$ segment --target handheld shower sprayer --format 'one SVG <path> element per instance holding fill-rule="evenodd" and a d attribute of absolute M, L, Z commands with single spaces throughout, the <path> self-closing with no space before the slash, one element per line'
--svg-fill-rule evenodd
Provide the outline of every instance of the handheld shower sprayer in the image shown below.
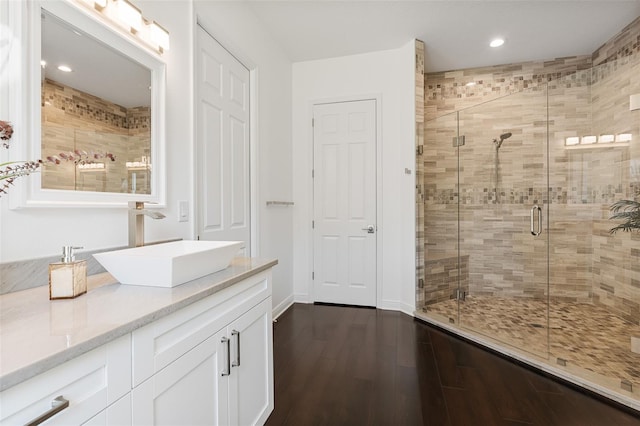
<path fill-rule="evenodd" d="M 508 133 L 504 133 L 499 136 L 499 140 L 495 139 L 494 138 L 493 142 L 496 146 L 496 149 L 499 149 L 504 141 L 505 140 L 512 136 L 512 133 L 510 132 L 506 132 Z"/>

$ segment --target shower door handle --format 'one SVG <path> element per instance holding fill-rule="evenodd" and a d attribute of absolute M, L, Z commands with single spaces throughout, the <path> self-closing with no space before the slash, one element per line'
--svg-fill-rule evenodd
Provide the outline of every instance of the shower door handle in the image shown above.
<path fill-rule="evenodd" d="M 541 234 L 542 230 L 542 210 L 538 205 L 534 205 L 531 210 L 530 215 L 530 222 L 531 230 L 530 228 L 531 233 L 533 236 L 537 236 Z M 537 231 L 535 230 L 534 221 L 534 213 L 537 209 L 538 222 Z"/>

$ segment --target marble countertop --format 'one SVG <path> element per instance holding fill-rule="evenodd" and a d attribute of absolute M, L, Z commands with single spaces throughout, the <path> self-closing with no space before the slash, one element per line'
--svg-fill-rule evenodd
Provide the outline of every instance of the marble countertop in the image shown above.
<path fill-rule="evenodd" d="M 89 277 L 89 292 L 75 299 L 49 301 L 48 285 L 0 296 L 0 391 L 4 390 L 143 326 L 240 281 L 276 265 L 278 261 L 249 258 L 235 258 L 228 268 L 173 288 L 164 288 L 122 285 L 118 283 L 107 273 Z"/>

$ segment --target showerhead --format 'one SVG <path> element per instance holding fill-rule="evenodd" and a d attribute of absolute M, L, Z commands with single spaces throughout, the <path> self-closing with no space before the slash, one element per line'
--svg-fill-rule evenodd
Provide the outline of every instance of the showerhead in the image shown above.
<path fill-rule="evenodd" d="M 512 133 L 510 132 L 506 132 L 508 133 L 504 133 L 499 136 L 499 140 L 495 139 L 493 141 L 496 146 L 496 147 L 498 150 L 501 146 L 504 140 L 505 140 L 512 136 Z"/>

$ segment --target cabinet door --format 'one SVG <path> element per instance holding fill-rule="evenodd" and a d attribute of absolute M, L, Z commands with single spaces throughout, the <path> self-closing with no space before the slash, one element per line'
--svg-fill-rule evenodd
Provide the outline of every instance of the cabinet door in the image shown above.
<path fill-rule="evenodd" d="M 87 422 L 82 425 L 87 426 L 131 426 L 131 416 L 132 412 L 131 405 L 131 394 L 129 393 L 111 405 Z"/>
<path fill-rule="evenodd" d="M 229 384 L 230 424 L 237 425 L 247 425 L 264 424 L 273 409 L 273 375 L 271 298 L 269 297 L 241 316 L 237 320 L 230 324 L 227 330 L 231 339 L 231 354 L 232 366 Z"/>
<path fill-rule="evenodd" d="M 137 386 L 205 340 L 226 326 L 250 308 L 271 295 L 271 271 L 264 271 L 226 288 L 135 331 L 132 333 L 133 359 L 133 388 Z"/>
<path fill-rule="evenodd" d="M 228 424 L 228 376 L 220 375 L 227 369 L 228 357 L 228 344 L 223 342 L 224 332 L 219 332 L 204 341 L 132 390 L 132 412 L 134 425 L 213 425 Z"/>

